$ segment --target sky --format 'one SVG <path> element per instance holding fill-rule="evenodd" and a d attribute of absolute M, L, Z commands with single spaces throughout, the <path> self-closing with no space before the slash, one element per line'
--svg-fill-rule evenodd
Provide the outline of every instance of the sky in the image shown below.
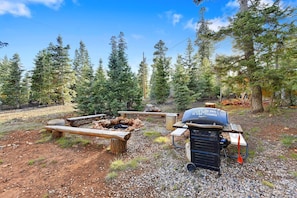
<path fill-rule="evenodd" d="M 216 31 L 221 27 L 228 25 L 228 18 L 237 12 L 239 6 L 236 0 L 206 0 L 199 6 L 195 5 L 192 0 L 0 0 L 0 41 L 9 43 L 9 45 L 0 49 L 0 60 L 5 56 L 12 58 L 13 54 L 19 53 L 24 71 L 31 71 L 34 67 L 34 60 L 38 52 L 48 47 L 49 43 L 57 44 L 56 40 L 59 35 L 62 37 L 64 45 L 70 45 L 69 56 L 73 60 L 75 50 L 79 48 L 79 41 L 84 42 L 90 56 L 94 69 L 98 68 L 99 59 L 102 59 L 104 68 L 107 69 L 108 59 L 111 51 L 110 40 L 112 36 L 117 36 L 123 31 L 127 44 L 127 50 L 126 52 L 129 64 L 133 72 L 137 72 L 139 65 L 143 58 L 143 53 L 149 66 L 152 64 L 154 45 L 160 40 L 164 41 L 165 45 L 168 49 L 166 55 L 172 58 L 172 66 L 178 54 L 184 55 L 186 48 L 188 39 L 195 40 L 197 23 L 199 20 L 199 11 L 202 6 L 206 7 L 205 15 L 205 19 L 209 20 L 211 29 Z M 215 54 L 231 54 L 232 52 L 230 41 L 228 40 L 215 45 Z M 296 4 L 295 0 L 282 0 L 288 4 Z M 261 0 L 270 4 L 273 0 Z"/>

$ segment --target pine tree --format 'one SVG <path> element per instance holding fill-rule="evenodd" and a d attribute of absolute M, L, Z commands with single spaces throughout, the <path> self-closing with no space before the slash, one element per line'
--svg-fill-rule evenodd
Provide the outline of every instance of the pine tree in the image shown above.
<path fill-rule="evenodd" d="M 51 55 L 48 50 L 44 49 L 37 54 L 34 62 L 35 66 L 32 72 L 31 89 L 31 94 L 30 98 L 31 102 L 36 102 L 39 104 L 54 104 L 53 95 L 55 91 L 55 85 L 51 82 L 53 82 L 53 74 L 52 59 Z"/>
<path fill-rule="evenodd" d="M 77 108 L 82 112 L 86 114 L 91 114 L 93 113 L 92 104 L 92 94 L 93 74 L 93 70 L 91 66 L 92 65 L 84 64 L 81 69 L 81 73 L 78 78 L 78 82 L 76 86 L 76 92 L 77 94 L 75 100 L 77 104 Z"/>
<path fill-rule="evenodd" d="M 117 40 L 114 35 L 111 39 L 111 43 L 112 51 L 109 57 L 109 61 L 108 65 L 109 69 L 108 74 L 109 77 L 107 83 L 107 89 L 109 90 L 108 95 L 109 100 L 108 107 L 110 113 L 116 115 L 118 110 L 139 108 L 141 103 L 141 91 L 137 83 L 136 76 L 132 72 L 130 67 L 128 64 L 127 56 L 125 51 L 127 47 L 124 37 L 124 35 L 121 31 Z"/>
<path fill-rule="evenodd" d="M 196 24 L 200 27 L 197 29 L 196 36 L 195 44 L 198 48 L 199 60 L 200 66 L 205 59 L 210 60 L 211 55 L 213 48 L 213 41 L 206 35 L 209 35 L 213 33 L 209 28 L 208 22 L 206 21 L 204 17 L 205 7 L 202 7 L 200 10 L 200 21 Z"/>
<path fill-rule="evenodd" d="M 93 113 L 105 113 L 107 110 L 107 103 L 109 102 L 107 96 L 106 98 L 106 93 L 112 90 L 108 90 L 106 86 L 106 76 L 104 72 L 102 59 L 100 59 L 99 62 L 99 66 L 95 74 L 94 81 L 92 85 L 92 95 L 91 99 L 92 99 L 91 103 L 92 105 L 92 109 Z"/>
<path fill-rule="evenodd" d="M 178 55 L 177 60 L 175 66 L 175 71 L 173 76 L 174 94 L 174 99 L 178 110 L 183 110 L 187 109 L 188 106 L 192 100 L 192 97 L 193 91 L 189 90 L 188 86 L 187 86 L 189 82 L 189 77 L 187 74 L 186 70 L 183 65 L 182 56 L 180 55 Z"/>
<path fill-rule="evenodd" d="M 165 45 L 165 43 L 161 40 L 153 47 L 157 50 L 154 53 L 154 58 L 152 68 L 153 66 L 153 72 L 151 82 L 151 89 L 150 89 L 158 104 L 159 103 L 164 103 L 167 99 L 169 95 L 170 91 L 169 80 L 169 74 L 170 58 L 166 57 L 166 52 L 168 49 Z"/>
<path fill-rule="evenodd" d="M 77 108 L 82 112 L 86 114 L 90 114 L 94 112 L 92 108 L 92 94 L 93 74 L 93 70 L 89 55 L 85 45 L 81 40 L 80 43 L 80 48 L 75 50 L 75 57 L 73 63 L 73 70 L 75 74 L 75 83 L 73 86 L 74 91 L 76 92 L 74 100 L 77 104 Z"/>
<path fill-rule="evenodd" d="M 52 57 L 53 63 L 53 83 L 55 84 L 56 88 L 55 92 L 53 96 L 53 100 L 58 104 L 65 104 L 65 102 L 70 102 L 72 93 L 71 88 L 74 82 L 74 74 L 72 69 L 71 68 L 70 60 L 69 56 L 68 51 L 71 47 L 69 45 L 65 46 L 63 45 L 63 41 L 61 36 L 57 36 L 57 45 L 54 45 L 50 44 L 49 49 Z"/>
<path fill-rule="evenodd" d="M 21 104 L 21 76 L 23 71 L 21 68 L 21 62 L 20 58 L 18 54 L 14 54 L 12 59 L 10 61 L 10 69 L 7 77 L 5 80 L 5 84 L 4 82 L 2 93 L 4 97 L 3 99 L 3 103 L 9 105 L 13 107 L 19 108 Z"/>
<path fill-rule="evenodd" d="M 2 104 L 6 97 L 3 92 L 3 87 L 6 82 L 6 79 L 8 79 L 10 68 L 11 63 L 7 56 L 4 56 L 3 60 L 0 61 L 0 105 Z"/>
<path fill-rule="evenodd" d="M 0 48 L 5 47 L 8 45 L 8 44 L 9 43 L 5 42 L 0 41 Z"/>
<path fill-rule="evenodd" d="M 140 88 L 141 86 L 141 92 L 144 99 L 146 99 L 148 96 L 148 66 L 146 62 L 146 59 L 143 54 L 143 59 L 140 64 L 139 66 L 138 75 L 138 83 Z"/>
<path fill-rule="evenodd" d="M 83 41 L 80 41 L 79 45 L 79 49 L 76 49 L 75 52 L 75 56 L 73 62 L 73 70 L 75 74 L 75 83 L 73 88 L 75 91 L 75 84 L 78 83 L 79 83 L 80 76 L 82 71 L 82 67 L 83 69 L 84 65 L 87 65 L 92 66 L 92 64 L 89 55 L 88 50 L 87 50 L 85 45 Z"/>
<path fill-rule="evenodd" d="M 286 37 L 291 34 L 296 25 L 294 23 L 288 22 L 290 17 L 297 10 L 287 7 L 282 9 L 280 5 L 280 0 L 275 1 L 272 5 L 263 4 L 259 1 L 253 1 L 249 5 L 247 0 L 239 0 L 240 8 L 240 12 L 233 17 L 229 26 L 221 29 L 218 33 L 215 33 L 213 38 L 220 39 L 224 36 L 231 36 L 234 40 L 234 46 L 232 47 L 243 53 L 236 56 L 225 57 L 223 61 L 223 56 L 219 57 L 219 61 L 225 65 L 225 69 L 221 69 L 224 70 L 228 69 L 238 74 L 232 78 L 232 79 L 240 84 L 247 84 L 251 91 L 251 109 L 253 113 L 262 112 L 264 111 L 262 100 L 262 90 L 263 86 L 267 85 L 271 77 L 274 78 L 276 83 L 280 78 L 266 66 L 272 64 L 278 67 L 278 60 L 282 50 L 287 47 L 280 45 Z M 277 86 L 273 88 L 280 89 Z"/>
<path fill-rule="evenodd" d="M 214 88 L 214 83 L 213 70 L 210 59 L 213 49 L 213 43 L 212 39 L 207 36 L 213 33 L 209 28 L 208 22 L 205 20 L 204 15 L 205 9 L 203 6 L 200 10 L 200 20 L 197 24 L 198 28 L 196 33 L 196 37 L 195 44 L 196 44 L 198 48 L 198 52 L 197 56 L 198 60 L 199 68 L 196 73 L 196 75 L 195 86 L 193 82 L 192 83 L 190 87 L 194 87 L 196 89 L 190 89 L 196 92 L 197 98 L 201 97 L 202 98 L 207 98 L 211 97 L 216 94 L 213 92 Z"/>
<path fill-rule="evenodd" d="M 194 48 L 191 39 L 188 39 L 188 42 L 184 57 L 183 58 L 183 64 L 187 72 L 187 74 L 189 77 L 188 88 L 195 94 L 194 98 L 198 99 L 201 97 L 201 93 L 199 87 L 199 66 L 197 60 L 197 55 L 194 54 Z"/>

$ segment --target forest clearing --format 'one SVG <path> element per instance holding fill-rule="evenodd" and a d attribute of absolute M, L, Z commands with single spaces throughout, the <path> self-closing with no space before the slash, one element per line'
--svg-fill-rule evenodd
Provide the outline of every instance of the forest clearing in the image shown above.
<path fill-rule="evenodd" d="M 133 132 L 127 146 L 127 152 L 120 155 L 111 154 L 108 149 L 109 141 L 98 138 L 72 135 L 62 141 L 53 140 L 41 130 L 49 120 L 72 117 L 76 115 L 73 106 L 65 105 L 26 110 L 3 111 L 0 115 L 0 173 L 0 197 L 155 197 L 227 197 L 232 195 L 236 197 L 296 197 L 297 193 L 297 126 L 296 122 L 297 110 L 292 108 L 277 109 L 273 112 L 265 112 L 261 114 L 250 114 L 249 108 L 241 106 L 219 106 L 228 112 L 231 121 L 242 126 L 245 137 L 249 143 L 249 158 L 241 165 L 234 160 L 222 157 L 221 162 L 222 175 L 218 178 L 214 171 L 199 168 L 191 174 L 185 167 L 187 161 L 184 149 L 173 148 L 170 139 L 170 131 L 166 130 L 164 118 L 160 117 L 139 116 L 145 126 Z M 170 111 L 170 105 L 160 107 L 166 111 Z M 193 107 L 201 105 L 196 103 Z"/>

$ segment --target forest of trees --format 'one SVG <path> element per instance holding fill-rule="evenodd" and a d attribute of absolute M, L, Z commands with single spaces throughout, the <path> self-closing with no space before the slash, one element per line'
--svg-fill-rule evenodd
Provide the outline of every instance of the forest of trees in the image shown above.
<path fill-rule="evenodd" d="M 123 32 L 120 32 L 118 36 L 112 36 L 110 40 L 110 54 L 105 68 L 100 57 L 95 71 L 84 42 L 80 41 L 79 49 L 76 49 L 72 60 L 69 55 L 70 46 L 64 44 L 62 36 L 58 36 L 55 43 L 50 43 L 46 48 L 39 51 L 34 60 L 34 69 L 24 73 L 21 62 L 21 58 L 16 52 L 12 58 L 4 57 L 0 59 L 0 104 L 2 108 L 6 107 L 17 108 L 31 104 L 40 105 L 63 104 L 71 102 L 75 103 L 77 108 L 84 114 L 104 113 L 115 115 L 118 110 L 142 110 L 143 101 L 149 100 L 159 104 L 165 103 L 170 97 L 174 99 L 177 110 L 186 110 L 192 102 L 202 99 L 217 99 L 222 95 L 227 96 L 231 93 L 238 95 L 244 93 L 250 96 L 252 112 L 260 112 L 264 110 L 262 101 L 263 96 L 270 99 L 273 106 L 288 105 L 297 105 L 297 43 L 296 8 L 282 7 L 278 0 L 272 5 L 260 5 L 258 0 L 248 4 L 246 0 L 238 0 L 240 4 L 240 11 L 230 19 L 230 24 L 216 32 L 210 30 L 209 23 L 204 17 L 205 8 L 201 7 L 195 40 L 188 39 L 184 54 L 178 54 L 174 63 L 166 54 L 168 49 L 164 41 L 160 40 L 154 45 L 153 62 L 149 67 L 144 54 L 137 73 L 132 72 L 126 51 L 128 47 Z M 236 55 L 229 56 L 219 55 L 214 56 L 214 45 L 226 38 L 233 38 L 233 48 L 237 51 Z M 5 50 L 6 43 L 1 42 L 0 51 Z M 203 1 L 193 0 L 198 5 Z"/>

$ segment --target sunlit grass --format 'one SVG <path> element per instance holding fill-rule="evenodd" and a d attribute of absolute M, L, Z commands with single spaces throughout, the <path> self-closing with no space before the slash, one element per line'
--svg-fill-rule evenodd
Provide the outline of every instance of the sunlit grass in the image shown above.
<path fill-rule="evenodd" d="M 118 173 L 114 171 L 113 171 L 109 173 L 108 173 L 105 178 L 106 181 L 109 182 L 118 177 Z"/>
<path fill-rule="evenodd" d="M 160 137 L 161 135 L 161 133 L 160 132 L 152 131 L 146 131 L 148 132 L 144 132 L 144 136 L 146 137 L 153 138 Z"/>
<path fill-rule="evenodd" d="M 295 143 L 297 143 L 297 137 L 292 136 L 288 135 L 283 135 L 281 139 L 282 144 L 286 147 L 288 148 L 292 148 Z"/>
<path fill-rule="evenodd" d="M 65 105 L 46 107 L 42 108 L 28 109 L 15 110 L 9 111 L 5 111 L 0 114 L 0 139 L 4 133 L 8 133 L 13 131 L 22 130 L 37 130 L 41 129 L 48 120 L 58 118 L 64 117 L 66 115 L 74 112 L 74 109 L 72 104 L 68 104 L 70 105 Z"/>
<path fill-rule="evenodd" d="M 60 147 L 65 148 L 73 147 L 74 145 L 78 145 L 87 146 L 85 145 L 90 144 L 90 141 L 76 136 L 71 136 L 67 137 L 62 137 L 57 140 L 56 141 Z"/>
<path fill-rule="evenodd" d="M 168 142 L 169 141 L 167 137 L 158 137 L 154 139 L 154 141 L 155 143 L 164 144 Z"/>
<path fill-rule="evenodd" d="M 263 179 L 262 184 L 269 187 L 270 188 L 274 188 L 274 184 L 268 181 L 264 180 Z"/>
<path fill-rule="evenodd" d="M 135 158 L 131 160 L 124 162 L 123 160 L 119 159 L 116 160 L 111 163 L 110 168 L 111 171 L 123 171 L 129 169 L 136 169 L 138 166 L 139 162 L 146 160 L 146 158 L 138 157 L 136 158 Z"/>
<path fill-rule="evenodd" d="M 31 123 L 24 122 L 20 122 L 22 123 L 13 124 L 9 123 L 5 123 L 0 125 L 0 136 L 1 138 L 1 134 L 6 133 L 13 132 L 11 131 L 26 130 L 32 130 L 39 129 L 43 127 L 43 124 L 41 123 L 29 122 Z"/>
<path fill-rule="evenodd" d="M 28 165 L 40 164 L 46 159 L 43 157 L 41 157 L 37 159 L 32 159 L 28 161 Z"/>

